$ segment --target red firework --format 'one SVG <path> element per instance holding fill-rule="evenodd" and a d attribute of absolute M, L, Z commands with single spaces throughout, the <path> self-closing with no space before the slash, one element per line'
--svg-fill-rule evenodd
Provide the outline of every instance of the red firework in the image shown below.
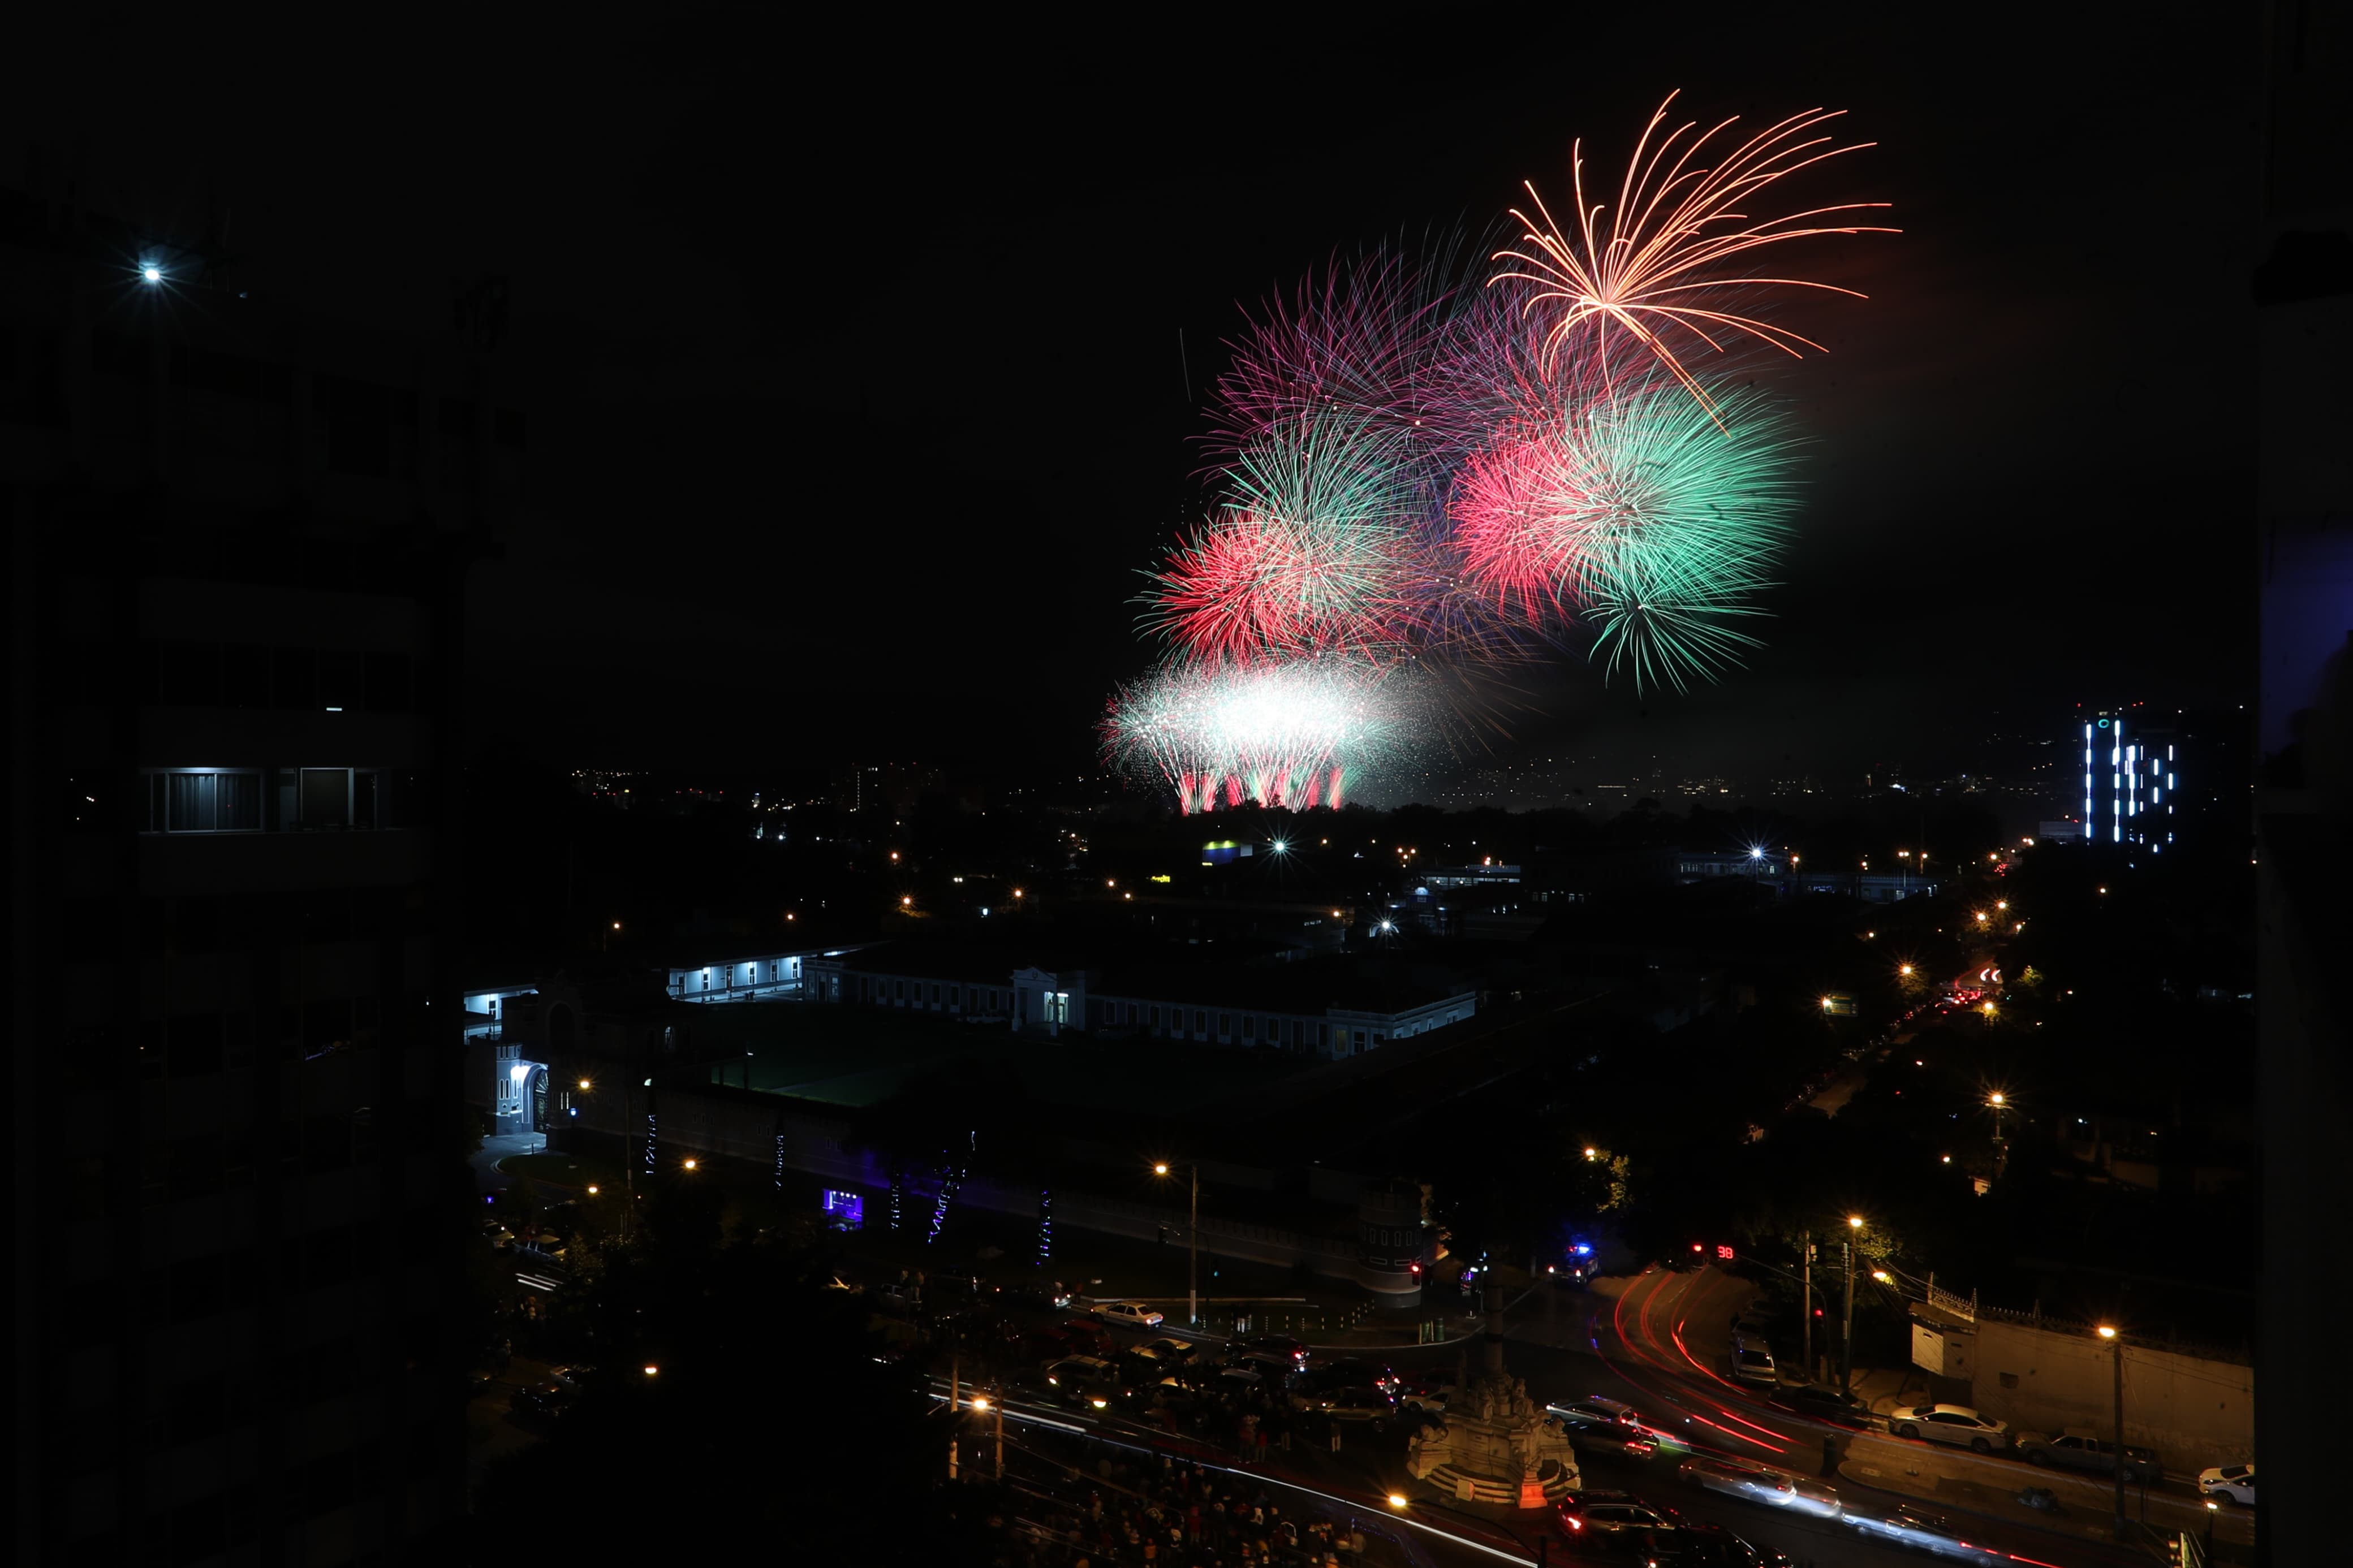
<path fill-rule="evenodd" d="M 1504 437 L 1470 460 L 1458 481 L 1452 510 L 1454 543 L 1467 586 L 1499 612 L 1534 622 L 1570 611 L 1574 588 L 1586 575 L 1580 539 L 1558 527 L 1556 519 L 1575 506 L 1564 506 L 1565 491 L 1576 486 L 1577 476 L 1566 471 L 1558 460 L 1559 443 L 1531 435 Z"/>

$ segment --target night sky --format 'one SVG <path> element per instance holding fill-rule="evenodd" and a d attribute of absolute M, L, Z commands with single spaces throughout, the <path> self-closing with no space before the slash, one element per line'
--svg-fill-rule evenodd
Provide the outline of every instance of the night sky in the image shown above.
<path fill-rule="evenodd" d="M 256 286 L 332 312 L 442 330 L 453 274 L 512 274 L 515 394 L 530 410 L 537 517 L 480 582 L 480 723 L 558 763 L 738 764 L 911 756 L 1013 765 L 1083 764 L 1105 690 L 1149 661 L 1133 629 L 1138 571 L 1202 505 L 1198 408 L 1239 313 L 1333 257 L 1398 231 L 1488 225 L 1534 180 L 1559 191 L 1572 136 L 1612 171 L 1660 97 L 1678 87 L 1692 115 L 1761 124 L 1817 104 L 1848 109 L 1844 137 L 1877 142 L 1800 189 L 1808 203 L 1886 197 L 1903 234 L 1822 243 L 1804 272 L 1873 296 L 1800 300 L 1783 319 L 1831 351 L 1774 374 L 1812 441 L 1807 497 L 1762 654 L 1713 691 L 1642 701 L 1571 660 L 1525 680 L 1528 709 L 1498 749 L 1814 772 L 1967 742 L 1995 709 L 2028 718 L 2084 701 L 2238 702 L 2252 685 L 2253 216 L 2261 190 L 2256 22 L 2228 8 L 2143 7 L 2071 32 L 2060 7 L 1941 10 L 1916 19 L 1816 7 L 1651 8 L 1537 24 L 1510 12 L 1325 12 L 1322 26 L 1271 29 L 1250 12 L 1123 13 L 1043 30 L 878 6 L 871 30 L 796 8 L 449 14 L 290 32 L 137 19 L 51 42 L 5 111 L 0 179 L 37 155 L 124 215 L 195 232 L 220 219 Z"/>

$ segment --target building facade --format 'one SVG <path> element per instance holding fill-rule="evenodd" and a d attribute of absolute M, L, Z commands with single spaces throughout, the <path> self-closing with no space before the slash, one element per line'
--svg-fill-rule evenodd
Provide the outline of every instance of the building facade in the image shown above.
<path fill-rule="evenodd" d="M 52 196 L 0 191 L 0 478 L 12 538 L 17 1504 L 12 1524 L 19 1563 L 373 1563 L 429 1560 L 464 1510 L 462 1316 L 449 1309 L 470 1211 L 459 1080 L 462 1006 L 444 958 L 452 930 L 450 731 L 462 660 L 460 586 L 496 516 L 520 504 L 521 416 L 498 408 L 484 340 L 420 342 L 282 311 L 248 298 L 207 258 Z"/>
<path fill-rule="evenodd" d="M 2137 707 L 2098 710 L 2081 721 L 2083 764 L 2083 820 L 2088 838 L 2096 844 L 2145 846 L 2158 853 L 2174 843 L 2179 773 L 2178 740 L 2172 726 L 2144 721 Z"/>
<path fill-rule="evenodd" d="M 1479 1004 L 1475 992 L 1409 991 L 1376 982 L 1300 973 L 1287 966 L 1212 968 L 1036 966 L 997 967 L 989 954 L 897 953 L 886 949 L 809 960 L 809 994 L 816 1000 L 958 1017 L 1055 1038 L 1066 1032 L 1291 1052 L 1326 1059 L 1354 1056 L 1472 1017 Z"/>

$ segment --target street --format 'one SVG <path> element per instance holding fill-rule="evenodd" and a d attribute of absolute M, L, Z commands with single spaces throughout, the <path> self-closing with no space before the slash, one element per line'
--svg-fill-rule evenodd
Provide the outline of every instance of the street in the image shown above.
<path fill-rule="evenodd" d="M 1905 1505 L 1944 1517 L 1989 1560 L 2071 1567 L 2147 1562 L 2143 1550 L 2113 1541 L 2113 1483 L 1965 1450 L 1832 1427 L 1772 1407 L 1713 1365 L 1730 1317 L 1754 1292 L 1740 1279 L 1707 1268 L 1688 1272 L 1653 1271 L 1558 1298 L 1548 1315 L 1535 1291 L 1515 1302 L 1507 1321 L 1505 1366 L 1542 1403 L 1598 1394 L 1630 1404 L 1663 1439 L 1655 1456 L 1635 1459 L 1613 1446 L 1577 1444 L 1586 1488 L 1621 1489 L 1692 1521 L 1718 1525 L 1804 1565 L 1877 1564 L 1918 1559 L 1844 1522 L 1799 1516 L 1699 1490 L 1680 1481 L 1675 1469 L 1690 1455 L 1735 1458 L 1820 1478 L 1825 1436 L 1837 1442 L 1840 1463 L 1831 1481 L 1847 1513 L 1885 1514 Z M 1349 1429 L 1335 1452 L 1317 1431 L 1267 1452 L 1264 1465 L 1238 1466 L 1229 1445 L 1219 1446 L 1117 1410 L 1080 1411 L 1016 1396 L 1005 1405 L 1008 1447 L 1081 1465 L 1098 1450 L 1174 1457 L 1294 1495 L 1301 1506 L 1380 1521 L 1395 1562 L 1576 1561 L 1577 1551 L 1546 1513 L 1455 1505 L 1407 1476 L 1405 1435 Z M 1474 1338 L 1436 1346 L 1347 1344 L 1341 1352 L 1385 1359 L 1403 1373 L 1464 1362 L 1476 1377 L 1484 1349 Z M 2165 1488 L 2128 1493 L 2135 1520 L 2202 1531 L 2208 1511 L 2179 1480 Z M 2219 1518 L 2219 1541 L 2251 1541 L 2252 1518 L 2235 1511 Z M 2048 1489 L 2058 1508 L 2034 1511 L 2017 1500 L 2024 1488 Z M 1166 1327 L 1150 1331 L 1113 1331 L 1122 1345 L 1161 1334 L 1210 1341 Z"/>

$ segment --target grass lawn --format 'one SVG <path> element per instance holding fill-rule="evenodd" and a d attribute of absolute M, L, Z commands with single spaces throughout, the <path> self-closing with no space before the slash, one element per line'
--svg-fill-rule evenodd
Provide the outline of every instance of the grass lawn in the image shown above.
<path fill-rule="evenodd" d="M 1183 1112 L 1279 1079 L 1311 1065 L 1302 1059 L 1266 1051 L 1155 1044 L 1134 1038 L 1103 1041 L 1070 1035 L 1058 1041 L 1019 1039 L 1003 1027 L 966 1025 L 952 1019 L 836 1005 L 780 1001 L 706 1005 L 694 1026 L 698 1044 L 749 1052 L 752 1088 L 841 1106 L 866 1106 L 886 1098 L 915 1071 L 967 1056 L 1008 1064 L 1019 1074 L 1029 1095 L 1044 1102 L 1107 1110 L 1147 1101 L 1164 1111 Z M 714 1070 L 720 1081 L 742 1083 L 739 1068 Z"/>

